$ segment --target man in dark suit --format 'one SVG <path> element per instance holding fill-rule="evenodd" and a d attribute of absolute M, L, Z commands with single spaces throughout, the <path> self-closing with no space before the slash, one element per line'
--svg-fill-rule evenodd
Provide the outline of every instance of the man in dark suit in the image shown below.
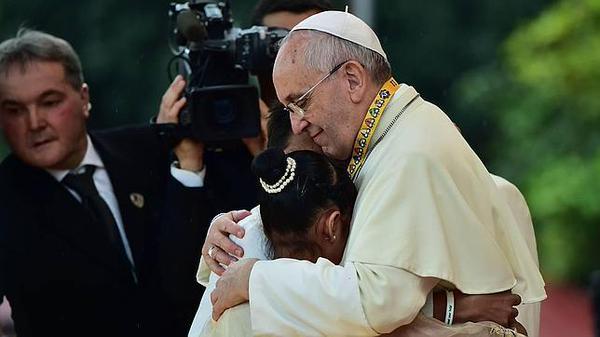
<path fill-rule="evenodd" d="M 185 152 L 185 141 L 176 148 L 179 161 L 169 168 L 169 150 L 161 140 L 155 126 L 115 130 L 88 134 L 85 122 L 90 113 L 89 88 L 84 82 L 79 57 L 66 41 L 41 32 L 21 30 L 16 37 L 0 44 L 0 128 L 12 151 L 0 166 L 0 302 L 5 295 L 12 307 L 17 336 L 184 336 L 194 313 L 178 312 L 181 290 L 175 291 L 166 287 L 177 287 L 191 291 L 186 294 L 198 304 L 202 290 L 193 280 L 199 252 L 209 218 L 213 213 L 202 187 L 202 157 Z M 196 253 L 183 260 L 171 260 L 182 255 L 180 247 Z M 172 265 L 177 265 L 187 272 L 168 275 Z M 171 206 L 178 211 L 177 217 L 169 218 L 173 213 Z"/>

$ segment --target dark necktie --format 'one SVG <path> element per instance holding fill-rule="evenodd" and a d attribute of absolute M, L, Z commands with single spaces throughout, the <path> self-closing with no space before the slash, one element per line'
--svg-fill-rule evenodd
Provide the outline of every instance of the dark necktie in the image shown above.
<path fill-rule="evenodd" d="M 110 245 L 116 250 L 119 257 L 125 260 L 130 269 L 134 274 L 132 266 L 126 254 L 124 246 L 119 231 L 117 223 L 108 205 L 98 192 L 93 180 L 93 175 L 96 167 L 92 165 L 85 165 L 80 170 L 80 174 L 70 173 L 61 181 L 68 187 L 75 191 L 81 197 L 81 201 L 84 208 L 94 220 L 105 226 Z"/>

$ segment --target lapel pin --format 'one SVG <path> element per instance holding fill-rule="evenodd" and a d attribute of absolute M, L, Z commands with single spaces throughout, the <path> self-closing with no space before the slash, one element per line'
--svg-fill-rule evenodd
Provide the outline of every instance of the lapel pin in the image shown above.
<path fill-rule="evenodd" d="M 138 208 L 143 208 L 144 206 L 144 197 L 142 194 L 138 193 L 131 193 L 130 196 L 130 200 L 133 204 L 135 206 Z"/>

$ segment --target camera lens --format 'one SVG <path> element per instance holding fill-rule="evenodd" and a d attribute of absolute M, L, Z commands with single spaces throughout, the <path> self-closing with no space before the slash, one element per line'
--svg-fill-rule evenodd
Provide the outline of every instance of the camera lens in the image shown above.
<path fill-rule="evenodd" d="M 214 100 L 212 105 L 214 116 L 215 123 L 221 125 L 227 125 L 231 123 L 235 120 L 235 116 L 234 105 L 230 99 L 222 99 L 218 100 Z"/>

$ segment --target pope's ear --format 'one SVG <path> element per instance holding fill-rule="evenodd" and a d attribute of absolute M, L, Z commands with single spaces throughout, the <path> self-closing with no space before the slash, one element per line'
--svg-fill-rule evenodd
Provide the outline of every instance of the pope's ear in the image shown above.
<path fill-rule="evenodd" d="M 367 88 L 368 73 L 364 67 L 359 63 L 355 61 L 351 60 L 346 63 L 342 68 L 343 73 L 347 81 L 348 89 L 350 94 L 350 98 L 353 103 L 358 103 L 362 101 L 366 92 Z"/>

